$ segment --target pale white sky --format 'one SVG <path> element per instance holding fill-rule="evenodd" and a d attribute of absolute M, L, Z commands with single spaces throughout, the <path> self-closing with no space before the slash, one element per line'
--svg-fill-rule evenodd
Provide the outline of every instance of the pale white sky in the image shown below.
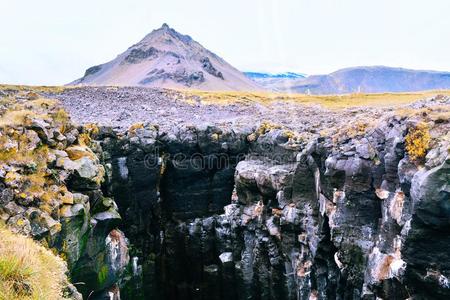
<path fill-rule="evenodd" d="M 121 0 L 82 0 L 72 1 L 50 0 L 0 0 L 0 83 L 47 84 L 64 84 L 82 76 L 86 68 L 109 61 L 165 22 L 178 31 L 190 35 L 204 46 L 216 53 L 241 70 L 266 71 L 295 71 L 309 74 L 326 73 L 345 67 L 363 65 L 383 65 L 412 68 L 450 71 L 450 0 L 224 0 L 220 1 L 204 0 Z"/>

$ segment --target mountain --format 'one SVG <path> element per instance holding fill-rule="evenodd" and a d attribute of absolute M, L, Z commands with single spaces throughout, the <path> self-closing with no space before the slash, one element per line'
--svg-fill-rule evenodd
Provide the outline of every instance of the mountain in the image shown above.
<path fill-rule="evenodd" d="M 371 93 L 392 92 L 407 92 L 437 89 L 450 89 L 450 72 L 427 71 L 396 68 L 381 66 L 362 66 L 342 69 L 327 75 L 315 75 L 293 80 L 285 84 L 273 87 L 277 90 L 288 92 L 320 94 L 339 94 L 359 92 Z"/>
<path fill-rule="evenodd" d="M 278 73 L 252 72 L 244 72 L 245 75 L 250 78 L 257 83 L 267 89 L 275 91 L 284 91 L 286 87 L 289 87 L 294 80 L 298 79 L 302 79 L 307 76 L 304 74 L 296 73 L 292 72 Z"/>
<path fill-rule="evenodd" d="M 83 77 L 70 83 L 70 85 L 103 85 L 136 86 L 174 88 L 190 88 L 202 90 L 264 90 L 260 86 L 224 60 L 204 47 L 187 35 L 183 35 L 171 28 L 167 24 L 163 24 L 161 28 L 154 30 L 137 43 L 118 56 L 113 60 L 106 63 L 88 68 Z"/>

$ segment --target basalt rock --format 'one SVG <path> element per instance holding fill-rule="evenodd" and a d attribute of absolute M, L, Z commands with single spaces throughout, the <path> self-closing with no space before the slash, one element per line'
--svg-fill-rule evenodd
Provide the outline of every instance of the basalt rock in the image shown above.
<path fill-rule="evenodd" d="M 112 165 L 112 175 L 106 186 L 114 196 L 125 219 L 121 226 L 135 248 L 130 253 L 136 263 L 130 282 L 122 287 L 121 295 L 126 298 L 187 299 L 374 299 L 405 299 L 409 297 L 444 299 L 448 297 L 448 236 L 449 164 L 445 141 L 428 155 L 425 164 L 421 166 L 409 157 L 404 138 L 408 132 L 407 118 L 392 117 L 384 120 L 376 127 L 349 138 L 312 137 L 307 141 L 294 141 L 281 129 L 273 128 L 264 130 L 236 128 L 236 131 L 210 126 L 176 127 L 166 133 L 148 125 L 122 137 L 107 138 L 102 141 L 102 147 L 111 153 L 105 163 Z M 222 155 L 228 159 L 228 165 L 216 164 Z"/>
<path fill-rule="evenodd" d="M 190 87 L 194 84 L 204 83 L 205 79 L 203 72 L 201 71 L 190 72 L 184 69 L 179 69 L 173 72 L 168 72 L 163 69 L 155 69 L 148 73 L 146 77 L 138 83 L 144 85 L 157 81 L 164 80 L 164 81 L 171 80 L 178 83 L 182 84 L 188 87 Z"/>
<path fill-rule="evenodd" d="M 201 65 L 202 63 L 202 68 L 207 72 L 212 75 L 219 78 L 224 79 L 223 74 L 214 67 L 208 57 L 202 57 L 200 60 Z"/>
<path fill-rule="evenodd" d="M 135 64 L 141 62 L 141 61 L 149 58 L 152 59 L 157 57 L 159 52 L 159 50 L 153 47 L 149 47 L 148 49 L 132 49 L 129 54 L 125 57 L 124 62 L 125 63 Z"/>
<path fill-rule="evenodd" d="M 418 171 L 412 179 L 410 204 L 414 213 L 405 230 L 405 243 L 402 253 L 407 264 L 405 279 L 411 286 L 412 292 L 419 297 L 427 298 L 433 289 L 436 298 L 445 299 L 450 296 L 450 287 L 448 279 L 450 275 L 449 252 L 450 234 L 449 230 L 450 210 L 450 191 L 449 187 L 450 177 L 450 157 L 448 156 L 442 164 L 431 169 Z"/>
<path fill-rule="evenodd" d="M 258 126 L 182 124 L 162 129 L 152 124 L 135 124 L 125 133 L 106 127 L 87 126 L 83 128 L 68 126 L 64 139 L 58 135 L 55 124 L 2 131 L 3 157 L 9 158 L 0 164 L 0 218 L 16 232 L 30 235 L 58 251 L 67 260 L 73 282 L 84 282 L 78 288 L 84 296 L 98 299 L 252 299 L 449 299 L 450 256 L 449 207 L 450 168 L 448 134 L 450 128 L 447 120 L 427 118 L 428 112 L 410 116 L 390 115 L 369 128 L 344 128 L 329 135 L 312 132 L 295 133 L 265 122 Z M 18 160 L 12 154 L 28 147 L 19 147 L 16 136 L 22 136 L 34 155 L 39 155 L 35 162 Z M 423 141 L 411 142 L 411 130 L 425 120 L 430 140 L 428 144 Z"/>

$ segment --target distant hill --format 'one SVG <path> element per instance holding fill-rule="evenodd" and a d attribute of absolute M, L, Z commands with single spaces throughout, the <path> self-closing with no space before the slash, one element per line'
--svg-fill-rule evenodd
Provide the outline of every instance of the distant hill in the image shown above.
<path fill-rule="evenodd" d="M 189 36 L 180 34 L 165 23 L 162 27 L 151 32 L 142 40 L 128 49 L 113 60 L 106 63 L 88 68 L 83 77 L 70 83 L 70 85 L 108 85 L 162 87 L 167 88 L 190 88 L 202 90 L 262 90 L 263 88 L 218 56 L 205 48 Z"/>
<path fill-rule="evenodd" d="M 304 78 L 307 76 L 304 74 L 296 73 L 292 72 L 278 73 L 274 73 L 256 72 L 244 72 L 244 74 L 248 77 L 253 79 L 270 78 L 286 78 L 291 79 Z"/>
<path fill-rule="evenodd" d="M 283 82 L 278 85 L 270 84 L 269 88 L 280 91 L 300 93 L 325 94 L 339 94 L 359 92 L 371 93 L 390 92 L 407 92 L 437 89 L 450 89 L 450 72 L 427 71 L 396 68 L 381 66 L 364 66 L 342 69 L 327 75 L 315 75 Z"/>
<path fill-rule="evenodd" d="M 279 73 L 254 72 L 253 72 L 243 72 L 246 76 L 267 89 L 275 91 L 284 91 L 285 87 L 290 86 L 291 82 L 297 79 L 303 79 L 307 76 L 304 74 L 291 72 Z"/>

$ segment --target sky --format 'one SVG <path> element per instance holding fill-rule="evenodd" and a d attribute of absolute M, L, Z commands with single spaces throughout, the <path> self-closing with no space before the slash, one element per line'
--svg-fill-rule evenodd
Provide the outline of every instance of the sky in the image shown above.
<path fill-rule="evenodd" d="M 207 48 L 217 54 L 242 71 L 286 72 L 291 71 L 309 74 L 326 74 L 345 67 L 368 65 L 383 65 L 418 69 L 450 71 L 450 1 L 446 0 L 233 0 L 220 1 L 206 0 L 82 0 L 72 1 L 50 0 L 0 0 L 0 83 L 44 85 L 57 85 L 67 83 L 82 76 L 88 67 L 109 61 L 164 23 L 184 34 L 188 34 Z"/>

